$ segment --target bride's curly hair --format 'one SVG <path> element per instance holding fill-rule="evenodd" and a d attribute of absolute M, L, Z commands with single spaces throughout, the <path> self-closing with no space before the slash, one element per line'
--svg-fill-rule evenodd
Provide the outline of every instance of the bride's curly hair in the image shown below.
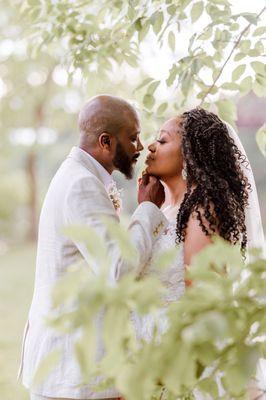
<path fill-rule="evenodd" d="M 245 208 L 248 204 L 249 191 L 251 187 L 242 169 L 242 165 L 249 166 L 246 158 L 240 151 L 229 134 L 227 126 L 216 115 L 201 108 L 197 108 L 181 114 L 182 153 L 187 177 L 187 191 L 182 202 L 177 216 L 176 233 L 176 243 L 184 242 L 189 217 L 194 211 L 196 215 L 202 230 L 207 236 L 216 233 L 232 244 L 240 243 L 243 255 L 245 253 L 247 242 L 247 236 L 245 220 Z"/>

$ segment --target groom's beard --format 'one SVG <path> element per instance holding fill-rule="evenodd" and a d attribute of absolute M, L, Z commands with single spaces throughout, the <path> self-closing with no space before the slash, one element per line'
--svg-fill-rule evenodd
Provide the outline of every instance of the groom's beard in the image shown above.
<path fill-rule="evenodd" d="M 120 142 L 117 143 L 116 152 L 113 161 L 114 166 L 122 173 L 126 176 L 127 179 L 132 179 L 133 175 L 133 161 L 127 154 Z"/>

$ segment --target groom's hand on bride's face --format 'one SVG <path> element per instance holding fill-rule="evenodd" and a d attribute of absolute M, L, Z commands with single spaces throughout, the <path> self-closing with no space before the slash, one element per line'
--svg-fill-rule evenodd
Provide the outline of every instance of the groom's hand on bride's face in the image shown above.
<path fill-rule="evenodd" d="M 160 208 L 164 202 L 165 198 L 165 194 L 163 185 L 161 183 L 158 178 L 155 177 L 148 174 L 145 174 L 139 179 L 138 184 L 139 182 L 138 191 L 138 200 L 139 204 L 145 201 L 149 201 L 153 203 Z"/>

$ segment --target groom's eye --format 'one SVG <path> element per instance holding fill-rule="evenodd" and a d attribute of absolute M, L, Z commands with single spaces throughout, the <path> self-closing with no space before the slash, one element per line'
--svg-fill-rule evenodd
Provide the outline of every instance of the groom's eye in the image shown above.
<path fill-rule="evenodd" d="M 161 144 L 165 143 L 165 141 L 163 140 L 158 139 L 157 142 Z"/>

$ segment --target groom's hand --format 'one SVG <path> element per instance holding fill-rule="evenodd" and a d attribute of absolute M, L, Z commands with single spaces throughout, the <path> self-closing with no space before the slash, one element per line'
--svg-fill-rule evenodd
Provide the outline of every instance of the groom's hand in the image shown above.
<path fill-rule="evenodd" d="M 138 202 L 139 204 L 145 201 L 149 201 L 153 203 L 160 208 L 164 202 L 165 200 L 165 195 L 164 188 L 159 179 L 155 177 L 148 174 L 145 174 L 139 179 L 138 184 L 139 182 L 138 191 Z"/>

